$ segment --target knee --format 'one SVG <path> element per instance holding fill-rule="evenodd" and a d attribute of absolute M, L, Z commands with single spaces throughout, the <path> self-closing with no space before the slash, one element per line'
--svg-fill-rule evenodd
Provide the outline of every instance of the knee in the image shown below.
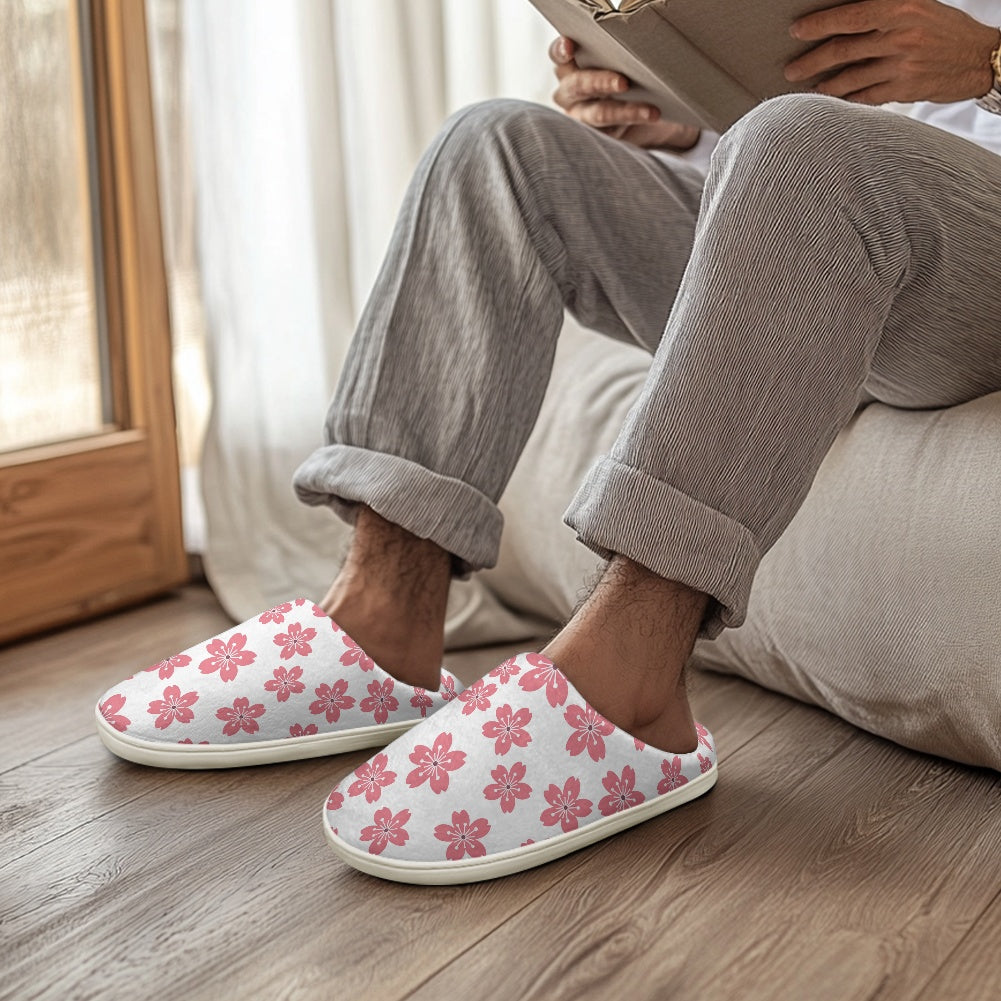
<path fill-rule="evenodd" d="M 454 113 L 443 126 L 442 133 L 450 147 L 472 158 L 495 157 L 499 155 L 521 159 L 528 155 L 540 155 L 545 135 L 567 122 L 566 116 L 544 106 L 526 101 L 502 98 L 482 101 L 467 106 Z"/>
<path fill-rule="evenodd" d="M 886 115 L 883 111 L 820 95 L 806 94 L 790 94 L 765 101 L 742 118 L 722 137 L 713 160 L 718 166 L 738 162 L 774 178 L 776 171 L 794 173 L 801 182 L 814 174 L 830 181 L 832 173 L 855 172 L 872 157 L 873 115 Z"/>

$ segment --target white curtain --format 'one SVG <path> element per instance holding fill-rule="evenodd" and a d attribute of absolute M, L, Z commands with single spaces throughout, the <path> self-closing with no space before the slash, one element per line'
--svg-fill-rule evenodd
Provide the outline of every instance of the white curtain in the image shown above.
<path fill-rule="evenodd" d="M 294 499 L 289 482 L 296 466 L 321 440 L 322 421 L 357 317 L 376 273 L 404 190 L 417 158 L 449 112 L 472 101 L 500 94 L 546 101 L 554 85 L 545 50 L 554 33 L 526 0 L 189 0 L 183 7 L 197 209 L 198 242 L 214 403 L 201 472 L 207 522 L 205 562 L 210 581 L 229 612 L 239 620 L 293 594 L 321 598 L 343 552 L 347 532 L 328 510 L 305 508 Z M 449 629 L 453 644 L 525 634 L 525 625 L 503 611 L 476 582 L 454 589 Z"/>

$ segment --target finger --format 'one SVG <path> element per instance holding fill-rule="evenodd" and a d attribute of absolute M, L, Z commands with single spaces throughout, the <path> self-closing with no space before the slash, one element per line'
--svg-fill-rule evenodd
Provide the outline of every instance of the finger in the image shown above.
<path fill-rule="evenodd" d="M 561 64 L 554 67 L 555 74 L 558 80 L 561 80 L 573 73 L 581 71 L 576 62 L 571 60 L 569 63 Z"/>
<path fill-rule="evenodd" d="M 575 43 L 570 39 L 564 36 L 557 36 L 550 45 L 548 50 L 548 54 L 551 61 L 558 66 L 572 62 L 574 58 L 575 48 Z"/>
<path fill-rule="evenodd" d="M 895 93 L 892 83 L 883 83 L 848 95 L 845 99 L 854 103 L 869 105 L 880 105 L 900 99 L 899 95 Z"/>
<path fill-rule="evenodd" d="M 804 40 L 819 40 L 845 34 L 858 34 L 876 30 L 884 25 L 886 20 L 886 4 L 881 0 L 860 0 L 860 2 L 845 4 L 809 14 L 793 22 L 790 28 L 790 33 L 793 37 Z"/>
<path fill-rule="evenodd" d="M 596 128 L 605 129 L 615 126 L 625 126 L 656 121 L 660 114 L 659 109 L 653 106 L 639 103 L 610 100 L 593 100 L 595 101 L 576 103 L 569 111 L 570 116 L 583 123 Z"/>
<path fill-rule="evenodd" d="M 841 36 L 821 44 L 786 65 L 784 72 L 785 78 L 791 82 L 807 80 L 843 66 L 887 55 L 885 37 L 877 33 L 869 33 L 862 35 Z"/>
<path fill-rule="evenodd" d="M 605 127 L 600 130 L 612 138 L 621 140 L 626 136 L 632 126 L 628 125 L 619 125 L 617 126 Z"/>
<path fill-rule="evenodd" d="M 844 98 L 890 82 L 895 78 L 892 69 L 887 60 L 874 60 L 869 62 L 853 65 L 816 85 L 813 89 L 816 93 Z"/>
<path fill-rule="evenodd" d="M 607 130 L 608 134 L 642 148 L 664 149 L 678 151 L 690 149 L 698 139 L 698 130 L 690 131 L 676 123 L 659 121 L 651 124 L 639 124 L 627 127 L 620 126 L 613 130 Z"/>
<path fill-rule="evenodd" d="M 628 89 L 628 81 L 621 74 L 608 70 L 576 70 L 562 77 L 554 94 L 554 100 L 560 107 L 567 108 L 578 102 L 596 99 L 624 92 Z"/>

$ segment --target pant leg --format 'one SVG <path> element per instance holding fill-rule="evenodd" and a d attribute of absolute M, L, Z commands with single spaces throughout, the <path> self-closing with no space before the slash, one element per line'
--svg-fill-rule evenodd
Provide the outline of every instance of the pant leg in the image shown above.
<path fill-rule="evenodd" d="M 422 159 L 408 192 L 385 261 L 357 330 L 325 426 L 326 442 L 295 473 L 295 490 L 306 503 L 328 505 L 348 519 L 357 501 L 455 555 L 459 572 L 494 565 L 503 521 L 496 505 L 535 421 L 548 381 L 565 305 L 589 327 L 655 349 L 689 254 L 701 192 L 702 175 L 679 160 L 675 166 L 583 127 L 557 112 L 524 102 L 498 101 L 473 106 L 452 117 Z"/>
<path fill-rule="evenodd" d="M 795 96 L 767 102 L 727 133 L 714 157 L 689 264 L 643 391 L 610 453 L 594 466 L 565 516 L 582 541 L 601 554 L 622 553 L 661 575 L 705 591 L 716 599 L 702 629 L 709 638 L 743 621 L 755 568 L 801 505 L 829 446 L 863 400 L 877 399 L 899 407 L 927 408 L 953 405 L 1001 388 L 1001 287 L 993 261 L 1001 242 L 1001 158 L 944 132 L 885 111 L 820 97 Z"/>

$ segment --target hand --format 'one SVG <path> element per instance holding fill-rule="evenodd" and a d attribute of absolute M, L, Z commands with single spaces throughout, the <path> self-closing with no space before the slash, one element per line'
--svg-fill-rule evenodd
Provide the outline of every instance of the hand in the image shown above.
<path fill-rule="evenodd" d="M 574 119 L 605 132 L 613 137 L 644 148 L 659 148 L 681 151 L 692 148 L 699 140 L 700 130 L 695 126 L 661 120 L 659 109 L 652 105 L 619 100 L 613 96 L 628 90 L 629 82 L 621 73 L 603 69 L 580 69 L 574 60 L 575 42 L 561 35 L 550 45 L 549 52 L 559 83 L 553 97 L 555 103 Z"/>
<path fill-rule="evenodd" d="M 998 29 L 981 24 L 960 10 L 932 0 L 862 0 L 810 14 L 793 23 L 789 32 L 796 38 L 821 43 L 786 66 L 785 76 L 792 83 L 825 76 L 812 90 L 866 104 L 921 101 L 950 102 L 980 97 L 991 88 L 993 76 L 988 59 L 999 38 Z"/>

